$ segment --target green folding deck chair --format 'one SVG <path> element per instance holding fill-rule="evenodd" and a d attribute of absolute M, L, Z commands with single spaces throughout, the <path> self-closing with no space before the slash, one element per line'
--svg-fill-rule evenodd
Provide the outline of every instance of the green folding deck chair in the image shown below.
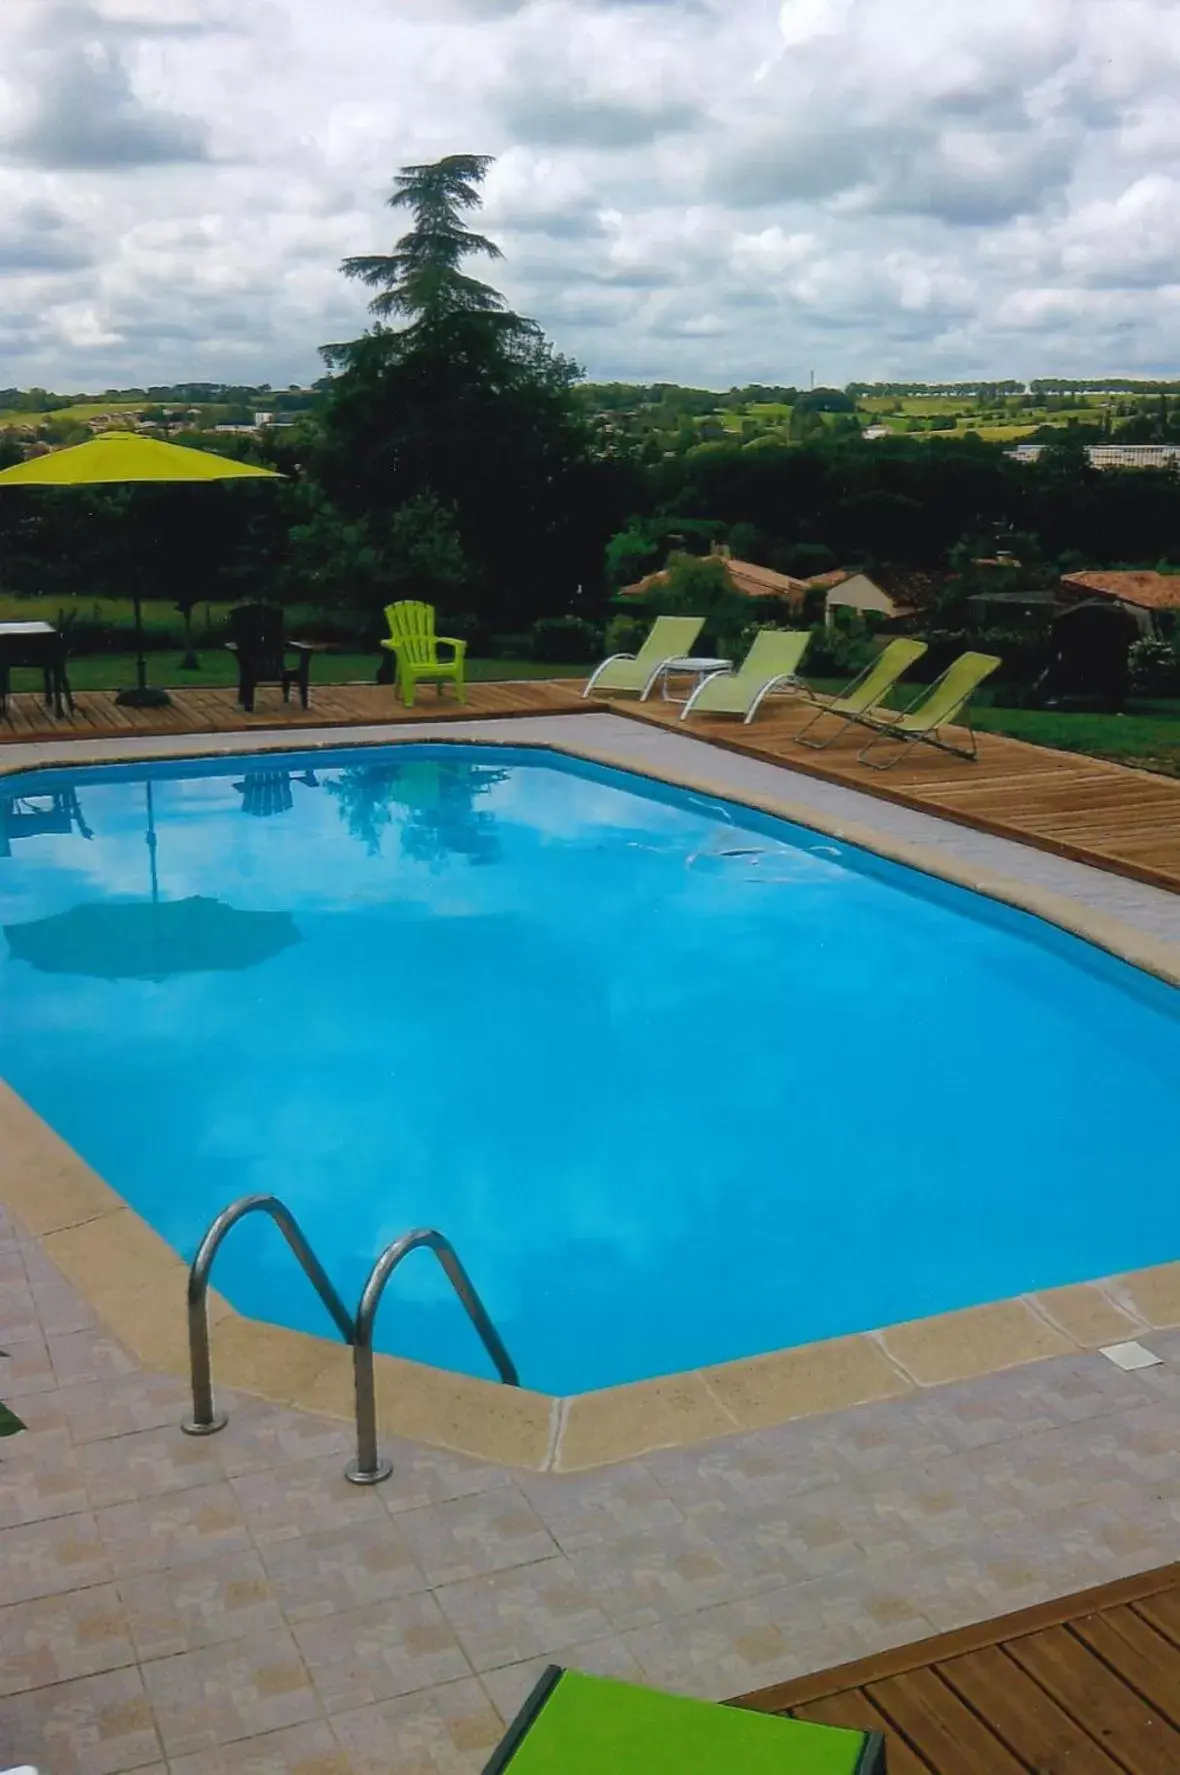
<path fill-rule="evenodd" d="M 889 769 L 902 754 L 905 744 L 924 743 L 973 762 L 978 756 L 975 735 L 965 712 L 978 686 L 1003 663 L 999 657 L 965 651 L 905 712 L 895 715 L 883 710 L 879 716 L 861 715 L 861 723 L 875 730 L 858 755 L 860 761 L 877 770 Z M 969 741 L 966 747 L 958 746 L 941 737 L 941 730 L 960 716 Z M 867 757 L 868 752 L 883 739 L 895 740 L 902 749 L 882 763 Z"/>
<path fill-rule="evenodd" d="M 433 681 L 440 696 L 444 682 L 453 682 L 458 702 L 465 702 L 465 657 L 467 644 L 465 640 L 435 635 L 435 609 L 427 604 L 414 601 L 402 601 L 386 607 L 385 613 L 390 631 L 389 638 L 382 640 L 381 646 L 396 655 L 397 682 L 406 708 L 413 706 L 416 683 Z M 450 659 L 442 659 L 438 652 L 439 643 L 452 649 Z"/>
<path fill-rule="evenodd" d="M 745 724 L 751 722 L 765 697 L 772 691 L 786 687 L 804 688 L 797 680 L 796 673 L 811 639 L 810 630 L 792 631 L 765 629 L 758 632 L 741 666 L 734 670 L 714 672 L 703 679 L 686 703 L 680 718 L 685 720 L 691 713 L 730 714 L 743 716 Z"/>
<path fill-rule="evenodd" d="M 872 715 L 908 668 L 928 650 L 925 641 L 899 638 L 890 642 L 879 655 L 840 694 L 821 705 L 793 738 L 796 742 L 814 749 L 825 749 L 850 724 Z M 831 717 L 838 723 L 826 739 L 804 737 L 825 717 Z"/>
<path fill-rule="evenodd" d="M 880 1734 L 823 1726 L 666 1694 L 551 1666 L 542 1676 L 486 1768 L 483 1775 L 886 1775 L 884 1742 Z"/>
<path fill-rule="evenodd" d="M 611 691 L 636 692 L 643 698 L 647 695 L 663 667 L 670 660 L 688 656 L 704 625 L 703 616 L 658 616 L 638 653 L 634 655 L 622 653 L 610 657 L 599 665 L 588 680 L 582 694 L 587 698 L 592 692 Z"/>

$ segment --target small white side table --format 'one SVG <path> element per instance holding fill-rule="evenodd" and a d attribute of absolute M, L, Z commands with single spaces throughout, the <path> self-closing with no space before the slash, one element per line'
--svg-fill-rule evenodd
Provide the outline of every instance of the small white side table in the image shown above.
<path fill-rule="evenodd" d="M 688 698 L 671 696 L 668 686 L 669 678 L 683 676 L 694 678 L 697 684 L 708 676 L 731 669 L 732 662 L 727 659 L 685 656 L 667 660 L 661 667 L 652 685 L 653 690 L 656 680 L 660 683 L 663 700 L 679 703 L 687 702 Z"/>

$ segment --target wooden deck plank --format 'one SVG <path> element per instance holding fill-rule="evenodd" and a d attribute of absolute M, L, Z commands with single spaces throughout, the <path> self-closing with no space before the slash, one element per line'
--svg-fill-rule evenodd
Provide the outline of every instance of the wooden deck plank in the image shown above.
<path fill-rule="evenodd" d="M 877 1731 L 886 1736 L 888 1775 L 932 1775 L 932 1766 L 907 1743 L 864 1691 L 856 1690 L 839 1696 L 829 1697 L 795 1710 L 794 1716 L 814 1723 L 866 1731 Z"/>
<path fill-rule="evenodd" d="M 886 772 L 875 771 L 857 761 L 864 734 L 844 732 L 826 751 L 817 752 L 793 742 L 813 707 L 796 698 L 785 698 L 749 725 L 721 717 L 694 718 L 682 724 L 676 704 L 614 700 L 610 706 L 626 717 L 665 727 L 821 780 L 864 791 L 891 802 L 948 819 L 1175 892 L 1180 890 L 1180 780 L 1078 754 L 1058 752 L 999 735 L 981 734 L 976 763 L 917 747 Z"/>
<path fill-rule="evenodd" d="M 1119 1767 L 1082 1726 L 1075 1721 L 999 1647 L 991 1647 L 936 1666 L 941 1677 L 1037 1775 L 1119 1775 Z"/>
<path fill-rule="evenodd" d="M 1180 1670 L 1175 1645 L 1127 1607 L 1080 1619 L 1071 1624 L 1071 1630 L 1092 1652 L 1141 1695 L 1148 1704 L 1174 1727 L 1180 1727 Z"/>
<path fill-rule="evenodd" d="M 1027 1775 L 1030 1765 L 1016 1757 L 933 1669 L 923 1668 L 869 1686 L 866 1691 L 890 1723 L 940 1775 L 980 1775 L 985 1769 L 989 1775 Z"/>
<path fill-rule="evenodd" d="M 1177 1589 L 1142 1599 L 1137 1599 L 1134 1606 L 1137 1613 L 1180 1648 L 1180 1585 Z"/>
<path fill-rule="evenodd" d="M 280 691 L 260 686 L 255 710 L 248 714 L 236 704 L 236 692 L 227 688 L 181 687 L 170 690 L 171 706 L 140 710 L 116 703 L 113 693 L 78 692 L 74 716 L 55 717 L 34 693 L 13 694 L 0 721 L 0 744 L 134 734 L 146 737 L 183 732 L 199 734 L 292 728 L 398 724 L 575 712 L 589 707 L 570 686 L 547 680 L 470 684 L 466 704 L 423 695 L 409 711 L 400 704 L 392 687 L 367 684 L 313 687 L 311 706 L 305 712 L 297 703 L 283 704 Z"/>
<path fill-rule="evenodd" d="M 1180 1738 L 1170 1721 L 1180 1703 L 1180 1565 L 1171 1565 L 1066 1597 L 742 1697 L 733 1704 L 839 1724 L 885 1729 L 890 1769 L 905 1775 L 1009 1775 L 1013 1767 L 1039 1775 L 1173 1775 L 1180 1771 Z"/>
<path fill-rule="evenodd" d="M 1064 1625 L 1013 1641 L 1006 1651 L 1071 1717 L 1085 1722 L 1087 1729 L 1131 1775 L 1175 1775 L 1180 1768 L 1180 1734 L 1096 1656 Z"/>
<path fill-rule="evenodd" d="M 1179 1562 L 1102 1585 L 864 1658 L 827 1671 L 798 1678 L 740 1697 L 737 1704 L 772 1712 L 787 1712 L 816 1700 L 930 1664 L 941 1663 L 985 1647 L 998 1646 L 1090 1614 L 1125 1605 L 1172 1616 L 1180 1630 L 1180 1566 Z"/>

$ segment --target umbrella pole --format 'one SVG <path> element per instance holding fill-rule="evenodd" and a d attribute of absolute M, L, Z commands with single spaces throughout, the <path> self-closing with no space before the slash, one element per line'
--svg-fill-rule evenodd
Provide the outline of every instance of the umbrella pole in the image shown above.
<path fill-rule="evenodd" d="M 158 905 L 159 895 L 157 864 L 157 836 L 154 823 L 154 809 L 151 779 L 145 781 L 148 826 L 147 827 L 146 840 L 149 852 L 152 902 Z"/>
<path fill-rule="evenodd" d="M 115 700 L 119 705 L 143 708 L 155 708 L 169 706 L 172 700 L 164 689 L 148 686 L 142 615 L 142 596 L 135 592 L 132 597 L 135 623 L 136 665 L 137 684 L 133 687 L 119 692 Z"/>

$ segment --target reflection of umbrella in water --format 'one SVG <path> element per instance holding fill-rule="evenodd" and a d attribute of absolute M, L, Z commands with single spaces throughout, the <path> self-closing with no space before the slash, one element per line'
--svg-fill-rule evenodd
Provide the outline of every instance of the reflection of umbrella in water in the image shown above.
<path fill-rule="evenodd" d="M 61 914 L 4 928 L 11 954 L 44 972 L 84 975 L 111 980 L 120 979 L 160 980 L 175 973 L 238 970 L 263 962 L 300 939 L 290 913 L 240 911 L 203 895 L 159 903 L 103 902 L 77 906 Z"/>
<path fill-rule="evenodd" d="M 203 895 L 161 902 L 159 898 L 152 786 L 146 783 L 152 894 L 151 902 L 101 902 L 78 906 L 47 918 L 3 927 L 11 955 L 45 972 L 85 975 L 105 979 L 142 979 L 158 981 L 176 973 L 239 970 L 259 964 L 300 940 L 300 933 L 289 913 L 242 911 Z"/>

